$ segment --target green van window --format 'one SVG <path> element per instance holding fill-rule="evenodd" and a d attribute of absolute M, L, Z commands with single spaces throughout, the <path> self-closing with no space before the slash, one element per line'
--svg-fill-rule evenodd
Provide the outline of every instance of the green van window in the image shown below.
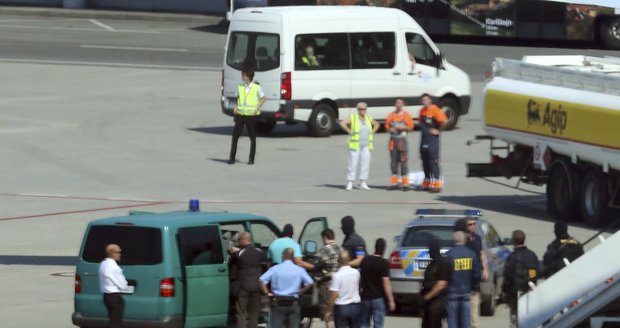
<path fill-rule="evenodd" d="M 214 225 L 209 226 L 191 227 L 181 228 L 178 230 L 179 238 L 179 248 L 183 266 L 197 265 L 218 264 L 224 262 L 221 239 L 218 227 Z"/>
<path fill-rule="evenodd" d="M 106 257 L 105 252 L 105 247 L 109 244 L 116 244 L 120 246 L 122 250 L 121 265 L 152 265 L 162 263 L 162 239 L 160 228 L 125 226 L 101 226 L 92 226 L 89 231 L 87 236 L 82 255 L 82 259 L 87 262 L 94 263 L 99 263 Z"/>

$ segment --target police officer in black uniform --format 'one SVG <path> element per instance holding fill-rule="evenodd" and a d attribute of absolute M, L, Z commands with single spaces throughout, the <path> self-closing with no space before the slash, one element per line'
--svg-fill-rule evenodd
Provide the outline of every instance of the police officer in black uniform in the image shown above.
<path fill-rule="evenodd" d="M 584 254 L 584 252 L 582 244 L 568 234 L 568 227 L 566 221 L 557 221 L 554 226 L 554 231 L 556 238 L 548 245 L 547 250 L 543 257 L 543 262 L 545 267 L 541 275 L 547 279 L 565 266 L 564 259 L 565 258 L 571 262 L 578 258 L 580 256 Z"/>
<path fill-rule="evenodd" d="M 513 246 L 513 251 L 508 257 L 505 263 L 504 272 L 504 278 L 502 286 L 502 298 L 508 304 L 510 311 L 510 327 L 516 327 L 517 319 L 517 302 L 520 295 L 530 290 L 529 282 L 536 283 L 538 278 L 538 259 L 535 253 L 527 248 L 524 243 L 525 239 L 525 233 L 519 229 L 512 232 Z"/>
<path fill-rule="evenodd" d="M 341 229 L 345 236 L 342 247 L 345 250 L 349 252 L 350 260 L 349 265 L 352 267 L 359 267 L 362 261 L 366 255 L 366 244 L 364 240 L 360 235 L 355 232 L 355 222 L 352 216 L 346 216 L 341 219 Z"/>
<path fill-rule="evenodd" d="M 422 297 L 422 328 L 442 328 L 442 321 L 446 315 L 446 288 L 449 284 L 451 272 L 450 262 L 440 253 L 440 244 L 439 240 L 435 239 L 429 243 L 429 252 L 432 260 L 425 270 L 421 293 Z"/>

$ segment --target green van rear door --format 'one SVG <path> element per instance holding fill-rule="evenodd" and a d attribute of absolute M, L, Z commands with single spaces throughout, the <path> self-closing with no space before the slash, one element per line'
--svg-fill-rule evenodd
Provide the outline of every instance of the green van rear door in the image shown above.
<path fill-rule="evenodd" d="M 202 327 L 225 326 L 227 322 L 229 298 L 229 285 L 228 270 L 221 238 L 220 230 L 218 225 L 204 225 L 180 228 L 179 227 L 177 237 L 181 259 L 184 271 L 185 317 L 185 327 Z"/>

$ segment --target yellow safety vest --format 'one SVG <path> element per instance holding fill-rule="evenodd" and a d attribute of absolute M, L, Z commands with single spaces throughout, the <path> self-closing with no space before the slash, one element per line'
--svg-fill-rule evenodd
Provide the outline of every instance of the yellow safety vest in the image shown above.
<path fill-rule="evenodd" d="M 359 137 L 360 127 L 360 119 L 359 114 L 352 114 L 350 117 L 351 134 L 349 138 L 348 147 L 352 150 L 359 150 L 360 146 L 359 145 L 359 141 L 360 135 Z M 367 125 L 369 129 L 369 138 L 368 142 L 369 144 L 369 148 L 372 152 L 373 148 L 373 128 L 372 124 L 373 120 L 370 115 L 365 115 L 365 120 Z"/>
<path fill-rule="evenodd" d="M 243 116 L 256 116 L 260 114 L 258 107 L 260 101 L 260 97 L 258 91 L 258 86 L 256 83 L 252 83 L 250 90 L 246 93 L 245 85 L 241 83 L 238 87 L 237 110 L 237 114 Z"/>
<path fill-rule="evenodd" d="M 302 62 L 307 66 L 316 66 L 312 64 L 311 59 L 316 59 L 316 57 L 314 56 L 308 57 L 304 56 L 303 58 L 302 56 Z"/>

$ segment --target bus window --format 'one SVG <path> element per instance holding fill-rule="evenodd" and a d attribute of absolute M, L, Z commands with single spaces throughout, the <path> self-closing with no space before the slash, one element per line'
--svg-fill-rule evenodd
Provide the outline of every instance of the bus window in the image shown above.
<path fill-rule="evenodd" d="M 407 47 L 410 57 L 413 56 L 415 63 L 424 65 L 433 66 L 435 59 L 436 55 L 434 51 L 424 38 L 424 37 L 418 34 L 412 33 L 406 33 L 406 37 Z"/>
<path fill-rule="evenodd" d="M 389 68 L 393 68 L 395 63 L 395 37 L 394 33 L 389 32 L 381 33 L 354 33 L 350 35 L 351 39 L 352 69 L 358 69 Z"/>
<path fill-rule="evenodd" d="M 280 67 L 279 44 L 279 34 L 248 32 L 232 32 L 231 39 L 227 52 L 226 61 L 227 65 L 238 70 L 249 68 L 259 72 L 271 70 Z"/>
<path fill-rule="evenodd" d="M 330 34 L 311 34 L 297 35 L 295 39 L 295 70 L 325 70 L 350 69 L 350 56 L 348 46 L 349 42 L 347 33 L 332 33 Z"/>

